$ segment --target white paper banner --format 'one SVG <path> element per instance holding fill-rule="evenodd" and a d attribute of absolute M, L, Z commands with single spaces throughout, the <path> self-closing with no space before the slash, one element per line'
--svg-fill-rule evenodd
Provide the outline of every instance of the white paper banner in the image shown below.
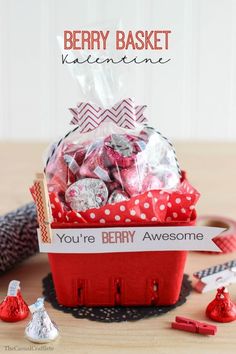
<path fill-rule="evenodd" d="M 225 230 L 221 228 L 202 226 L 188 226 L 184 227 L 180 227 L 132 227 L 102 228 L 61 229 L 52 229 L 53 238 L 52 243 L 41 243 L 40 230 L 38 232 L 40 252 L 55 253 L 101 253 L 124 252 L 153 251 L 176 251 L 180 250 L 211 251 L 222 252 L 211 239 Z"/>

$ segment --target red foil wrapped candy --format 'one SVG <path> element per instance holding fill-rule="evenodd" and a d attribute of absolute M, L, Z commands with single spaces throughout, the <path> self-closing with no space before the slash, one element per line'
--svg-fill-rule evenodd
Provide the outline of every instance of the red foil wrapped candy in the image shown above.
<path fill-rule="evenodd" d="M 0 305 L 0 316 L 1 320 L 8 322 L 16 322 L 24 319 L 28 316 L 29 312 L 29 310 L 28 305 L 27 305 L 22 297 L 20 289 L 20 282 L 16 280 L 12 280 L 9 284 L 8 288 L 8 292 L 6 297 Z"/>
<path fill-rule="evenodd" d="M 104 148 L 103 143 L 99 141 L 93 144 L 89 147 L 84 160 L 80 168 L 80 176 L 85 177 L 98 178 L 106 182 L 110 182 L 111 180 L 109 174 L 108 161 L 106 160 L 106 156 L 104 152 Z"/>
<path fill-rule="evenodd" d="M 123 188 L 131 197 L 145 192 L 149 190 L 157 190 L 163 187 L 163 183 L 157 176 L 152 174 L 153 173 L 148 173 L 147 169 L 145 167 L 143 168 L 137 165 L 131 167 L 127 169 L 123 169 L 119 171 L 114 172 L 114 176 L 121 184 Z"/>
<path fill-rule="evenodd" d="M 105 149 L 110 161 L 113 166 L 118 166 L 122 168 L 126 168 L 130 166 L 134 163 L 136 156 L 136 155 L 141 149 L 137 143 L 137 138 L 131 136 L 127 134 L 112 134 L 105 139 Z"/>
<path fill-rule="evenodd" d="M 217 322 L 230 322 L 236 320 L 236 306 L 232 301 L 229 295 L 228 290 L 224 287 L 220 287 L 222 288 L 217 289 L 217 293 L 214 300 L 208 304 L 206 311 L 206 315 L 211 319 Z"/>

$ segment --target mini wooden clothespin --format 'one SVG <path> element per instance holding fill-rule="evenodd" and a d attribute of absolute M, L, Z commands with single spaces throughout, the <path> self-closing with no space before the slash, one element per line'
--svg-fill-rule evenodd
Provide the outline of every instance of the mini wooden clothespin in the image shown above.
<path fill-rule="evenodd" d="M 236 283 L 236 259 L 235 259 L 225 263 L 213 266 L 199 271 L 194 273 L 193 276 L 198 279 L 198 281 L 194 286 L 195 289 L 199 292 L 204 293 L 211 290 L 214 290 L 222 286 L 228 286 L 229 284 Z"/>
<path fill-rule="evenodd" d="M 51 209 L 49 197 L 47 187 L 46 177 L 45 177 L 44 173 L 37 173 L 34 182 L 34 190 L 35 200 L 37 211 L 38 220 L 40 232 L 40 236 L 41 242 L 46 243 L 50 243 L 52 242 L 52 238 L 51 223 L 53 219 Z"/>
<path fill-rule="evenodd" d="M 206 335 L 215 335 L 217 331 L 217 326 L 211 325 L 206 323 L 193 320 L 188 318 L 177 316 L 176 315 L 175 321 L 177 322 L 172 322 L 171 325 L 172 328 L 188 332 L 196 333 Z"/>

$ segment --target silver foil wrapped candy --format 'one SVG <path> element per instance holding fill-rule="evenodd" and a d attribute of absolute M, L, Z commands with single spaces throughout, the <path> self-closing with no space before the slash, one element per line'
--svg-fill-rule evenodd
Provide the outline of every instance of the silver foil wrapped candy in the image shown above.
<path fill-rule="evenodd" d="M 29 307 L 32 314 L 32 319 L 27 325 L 25 329 L 25 335 L 28 340 L 35 343 L 47 343 L 52 341 L 56 339 L 59 335 L 58 329 L 56 325 L 50 318 L 44 307 L 44 299 L 39 297 L 35 303 Z"/>
<path fill-rule="evenodd" d="M 106 204 L 108 197 L 108 192 L 107 188 L 105 184 L 102 180 L 93 178 L 83 178 L 70 185 L 66 191 L 65 196 L 66 201 L 69 205 L 72 210 L 80 211 L 84 211 L 88 209 L 100 207 Z"/>
<path fill-rule="evenodd" d="M 109 205 L 110 204 L 114 204 L 120 202 L 125 201 L 129 199 L 129 196 L 124 191 L 120 190 L 114 190 L 111 194 L 108 200 Z"/>

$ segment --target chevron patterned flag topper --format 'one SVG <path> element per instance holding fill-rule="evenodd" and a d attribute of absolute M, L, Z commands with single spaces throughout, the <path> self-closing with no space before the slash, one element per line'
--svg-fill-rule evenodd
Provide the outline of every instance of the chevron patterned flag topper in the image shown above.
<path fill-rule="evenodd" d="M 104 109 L 94 104 L 84 102 L 78 103 L 77 107 L 68 109 L 73 115 L 73 119 L 71 120 L 71 124 L 78 125 L 80 133 L 86 133 L 95 129 L 102 123 L 107 122 L 112 122 L 121 127 L 130 129 L 134 128 L 137 123 L 143 123 L 147 122 L 147 118 L 142 115 L 147 105 L 140 106 L 136 106 L 134 102 L 131 98 L 127 98 L 122 100 L 109 109 Z"/>

